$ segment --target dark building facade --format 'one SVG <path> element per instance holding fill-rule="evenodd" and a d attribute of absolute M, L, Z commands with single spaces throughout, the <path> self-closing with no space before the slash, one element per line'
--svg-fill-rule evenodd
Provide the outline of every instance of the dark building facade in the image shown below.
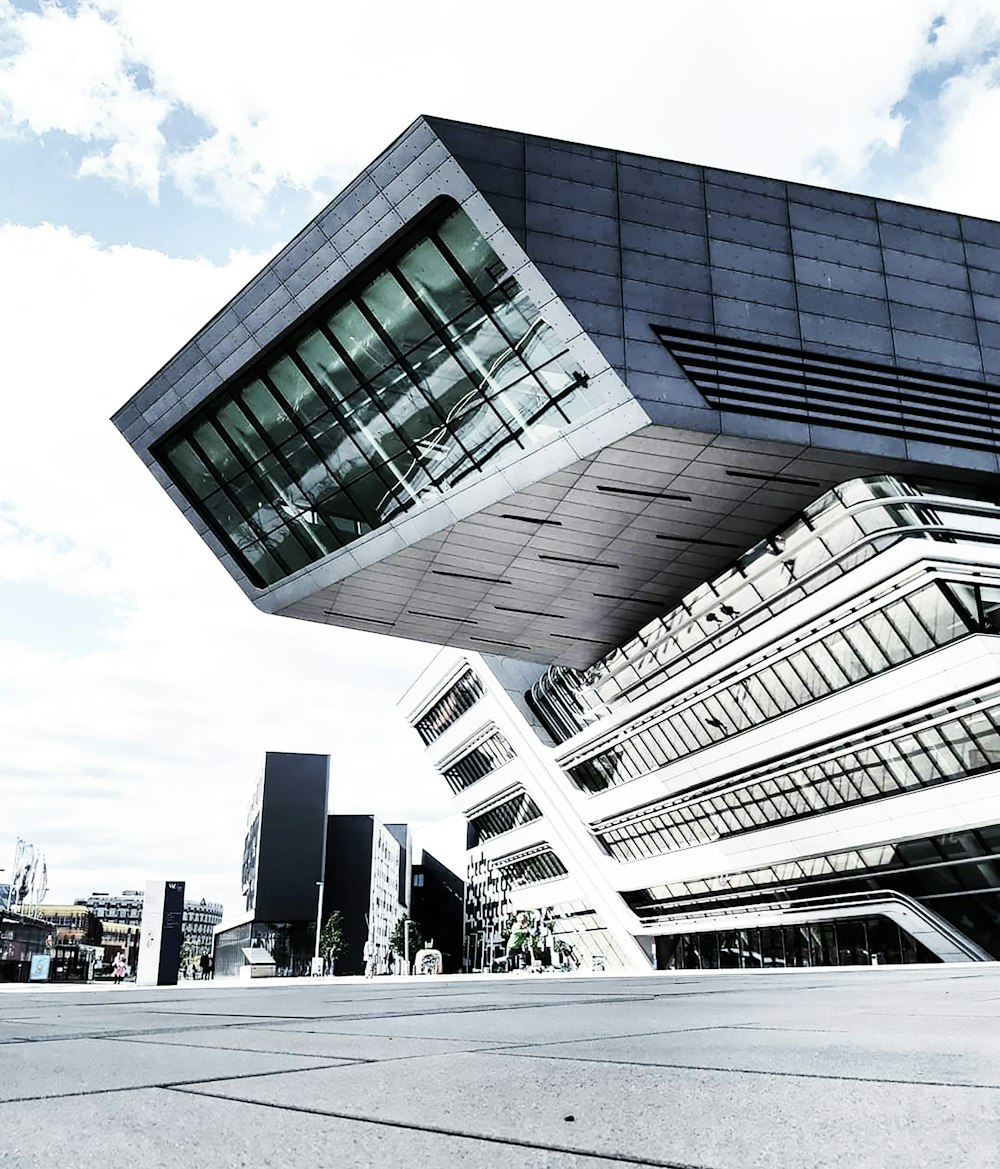
<path fill-rule="evenodd" d="M 406 825 L 394 825 L 390 828 L 371 815 L 331 815 L 328 820 L 327 839 L 326 882 L 324 888 L 324 919 L 335 910 L 340 910 L 346 949 L 336 960 L 335 971 L 340 974 L 364 974 L 366 945 L 370 944 L 377 972 L 387 973 L 390 965 L 389 940 L 396 923 L 408 910 L 407 875 L 409 869 Z"/>
<path fill-rule="evenodd" d="M 249 812 L 242 868 L 242 881 L 246 912 L 243 920 L 215 934 L 215 970 L 220 975 L 236 974 L 244 963 L 242 948 L 259 945 L 273 953 L 279 973 L 292 974 L 306 973 L 314 951 L 319 884 L 324 874 L 329 776 L 329 756 L 269 751 Z"/>
<path fill-rule="evenodd" d="M 463 965 L 465 882 L 432 854 L 424 849 L 420 863 L 413 866 L 411 916 L 420 928 L 425 944 L 441 951 L 444 974 L 462 972 Z"/>

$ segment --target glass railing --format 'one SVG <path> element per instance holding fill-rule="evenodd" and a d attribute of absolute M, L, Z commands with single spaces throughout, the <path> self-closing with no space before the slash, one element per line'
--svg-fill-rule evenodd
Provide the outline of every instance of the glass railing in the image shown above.
<path fill-rule="evenodd" d="M 930 496 L 893 477 L 849 481 L 823 496 L 778 535 L 755 546 L 726 573 L 693 591 L 670 613 L 649 623 L 637 636 L 584 672 L 553 666 L 529 691 L 530 705 L 557 742 L 562 742 L 662 684 L 669 676 L 708 656 L 907 537 L 948 541 L 1000 542 L 1000 508 L 976 499 Z"/>
<path fill-rule="evenodd" d="M 897 596 L 860 618 L 832 630 L 800 648 L 798 638 L 788 646 L 771 650 L 758 664 L 749 663 L 744 674 L 698 698 L 684 696 L 653 716 L 645 716 L 642 726 L 624 733 L 611 745 L 566 768 L 571 779 L 582 791 L 597 792 L 649 773 L 738 733 L 884 672 L 974 632 L 994 632 L 991 615 L 1000 604 L 1000 586 L 955 585 L 933 581 L 902 596 Z M 990 623 L 979 627 L 971 610 L 966 590 L 987 594 L 978 605 L 990 608 Z"/>
<path fill-rule="evenodd" d="M 851 806 L 951 782 L 1000 767 L 1000 693 L 971 700 L 955 714 L 925 720 L 915 728 L 912 718 L 839 748 L 831 748 L 740 777 L 711 784 L 690 795 L 658 803 L 618 821 L 596 826 L 595 834 L 609 854 L 622 861 L 639 860 Z"/>

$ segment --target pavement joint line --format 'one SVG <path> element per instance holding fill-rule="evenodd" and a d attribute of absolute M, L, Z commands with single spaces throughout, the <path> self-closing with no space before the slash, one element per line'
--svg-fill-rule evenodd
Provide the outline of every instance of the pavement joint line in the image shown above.
<path fill-rule="evenodd" d="M 75 1034 L 31 1036 L 11 1039 L 0 1039 L 0 1046 L 25 1043 L 48 1043 L 89 1039 L 120 1038 L 139 1036 L 153 1037 L 178 1034 L 206 1029 L 204 1021 L 186 1026 L 107 1031 L 84 1032 Z M 263 1022 L 220 1022 L 210 1029 L 243 1028 L 258 1028 L 265 1029 L 271 1018 Z M 304 1020 L 310 1022 L 319 1021 L 329 1016 L 319 1016 L 314 1019 Z M 288 1021 L 297 1021 L 297 1017 L 289 1017 Z"/>
<path fill-rule="evenodd" d="M 702 1071 L 736 1075 L 750 1075 L 849 1082 L 986 1090 L 999 1091 L 1000 1084 L 966 1083 L 946 1081 L 901 1079 L 851 1075 L 834 1073 L 826 1074 L 769 1069 L 734 1067 L 730 1068 L 713 1066 L 655 1062 L 644 1062 L 594 1057 L 551 1055 L 545 1052 L 534 1052 L 518 1049 L 512 1052 L 515 1058 L 543 1059 L 644 1068 L 653 1068 Z M 506 1054 L 501 1050 L 484 1049 L 483 1054 Z M 534 1046 L 547 1047 L 552 1045 L 540 1042 Z"/>
<path fill-rule="evenodd" d="M 426 1124 L 421 1124 L 322 1109 L 302 1105 L 286 1104 L 209 1092 L 200 1092 L 190 1086 L 163 1085 L 165 1089 L 181 1094 L 196 1095 L 205 1098 L 248 1104 L 285 1112 L 293 1112 L 380 1126 L 414 1132 L 422 1132 L 516 1148 L 525 1148 L 537 1152 L 563 1153 L 592 1160 L 611 1161 L 626 1165 L 648 1166 L 654 1169 L 712 1169 L 712 1167 L 687 1162 L 667 1161 L 610 1152 L 597 1152 L 577 1146 L 556 1144 L 541 1144 L 512 1137 L 503 1137 Z"/>
<path fill-rule="evenodd" d="M 418 1056 L 390 1057 L 391 1060 L 453 1054 L 476 1054 L 480 1052 L 498 1051 L 539 1046 L 538 1040 L 526 1043 L 498 1044 L 475 1039 L 465 1039 L 452 1036 L 392 1036 L 375 1032 L 351 1032 L 310 1031 L 296 1030 L 292 1034 L 305 1034 L 347 1038 L 372 1038 L 386 1040 L 400 1039 L 416 1041 L 487 1044 L 464 1050 L 460 1050 L 422 1053 Z M 604 1035 L 584 1035 L 570 1039 L 552 1041 L 544 1045 L 597 1042 L 612 1039 L 629 1039 L 657 1034 L 677 1034 L 698 1031 L 717 1030 L 725 1028 L 726 1024 L 707 1024 L 709 1025 L 651 1031 L 647 1027 L 639 1032 L 630 1032 L 608 1036 Z M 389 1062 L 383 1060 L 372 1062 Z"/>
<path fill-rule="evenodd" d="M 342 1061 L 341 1065 L 330 1066 L 345 1066 L 349 1064 L 370 1064 L 384 1061 L 357 1056 L 338 1056 L 327 1053 L 318 1056 L 310 1053 L 224 1046 L 213 1044 L 199 1044 L 165 1041 L 160 1045 L 204 1051 L 229 1051 L 242 1053 L 303 1058 L 312 1058 L 335 1059 Z M 119 1036 L 110 1038 L 109 1042 L 127 1042 L 140 1043 L 150 1046 L 144 1039 L 137 1039 L 125 1036 Z"/>
<path fill-rule="evenodd" d="M 335 1070 L 342 1065 L 318 1064 L 311 1067 L 264 1071 L 225 1075 L 159 1083 L 147 1083 L 55 1093 L 0 1099 L 0 1108 L 9 1105 L 47 1100 L 54 1100 L 106 1095 L 152 1089 L 172 1089 L 181 1090 L 190 1085 L 237 1081 L 320 1070 Z"/>
<path fill-rule="evenodd" d="M 480 1052 L 491 1053 L 500 1053 L 541 1046 L 552 1046 L 579 1043 L 593 1043 L 611 1040 L 643 1038 L 652 1035 L 669 1035 L 718 1030 L 726 1025 L 708 1024 L 701 1026 L 671 1028 L 651 1031 L 647 1029 L 640 1032 L 631 1032 L 613 1035 L 581 1036 L 577 1038 L 546 1041 L 541 1045 L 538 1040 L 527 1043 L 500 1044 L 476 1049 L 476 1053 Z"/>

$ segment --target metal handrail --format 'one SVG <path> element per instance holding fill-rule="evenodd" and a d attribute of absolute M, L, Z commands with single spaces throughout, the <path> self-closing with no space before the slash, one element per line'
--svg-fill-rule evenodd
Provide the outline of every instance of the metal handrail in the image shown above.
<path fill-rule="evenodd" d="M 759 904 L 697 911 L 697 913 L 659 915 L 655 920 L 657 924 L 668 922 L 689 922 L 693 919 L 738 917 L 778 910 L 807 912 L 811 909 L 846 909 L 864 907 L 874 902 L 894 902 L 916 915 L 927 925 L 944 937 L 971 961 L 993 961 L 990 955 L 945 919 L 918 900 L 895 890 L 872 890 L 841 897 L 835 895 L 798 900 L 776 900 L 763 905 Z"/>

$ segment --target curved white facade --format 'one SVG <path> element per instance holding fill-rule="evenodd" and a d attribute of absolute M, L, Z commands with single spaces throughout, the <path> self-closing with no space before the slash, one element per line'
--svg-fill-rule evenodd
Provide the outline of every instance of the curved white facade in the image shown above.
<path fill-rule="evenodd" d="M 500 956 L 508 914 L 529 908 L 573 948 L 575 960 L 624 967 L 813 964 L 931 960 L 971 961 L 1000 957 L 1000 775 L 1000 509 L 991 503 L 886 477 L 847 484 L 819 500 L 799 518 L 587 671 L 549 670 L 484 655 L 440 656 L 402 703 L 471 825 L 469 968 L 481 968 Z"/>

